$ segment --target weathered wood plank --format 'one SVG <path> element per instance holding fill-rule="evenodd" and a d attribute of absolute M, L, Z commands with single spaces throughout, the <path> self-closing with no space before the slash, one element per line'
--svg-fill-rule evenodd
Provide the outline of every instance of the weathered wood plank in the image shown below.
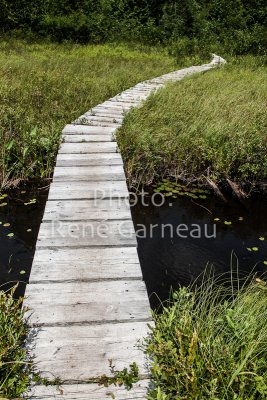
<path fill-rule="evenodd" d="M 62 132 L 64 134 L 72 134 L 74 135 L 79 134 L 83 134 L 90 135 L 88 134 L 97 135 L 108 135 L 114 133 L 115 129 L 117 128 L 101 127 L 87 125 L 69 124 L 67 125 L 66 125 Z"/>
<path fill-rule="evenodd" d="M 88 126 L 105 127 L 118 128 L 123 123 L 119 122 L 110 122 L 102 121 L 92 120 L 85 115 L 82 115 L 73 122 L 75 123 Z"/>
<path fill-rule="evenodd" d="M 61 281 L 62 282 L 79 280 L 90 281 L 112 279 L 142 279 L 142 273 L 136 247 L 113 247 L 111 248 L 102 248 L 100 252 L 98 248 L 83 248 L 75 249 L 67 248 L 39 249 L 35 254 L 30 279 L 30 283 Z"/>
<path fill-rule="evenodd" d="M 80 181 L 84 180 L 89 181 L 89 180 L 100 181 L 113 180 L 113 181 L 126 179 L 125 178 L 124 170 L 122 165 L 111 165 L 109 166 L 105 165 L 100 166 L 82 166 L 64 167 L 56 166 L 54 173 L 54 182 L 57 182 L 58 180 L 71 181 L 80 180 Z"/>
<path fill-rule="evenodd" d="M 52 182 L 49 193 L 49 200 L 62 200 L 67 199 L 71 200 L 76 199 L 81 199 L 108 198 L 118 198 L 116 197 L 124 198 L 129 197 L 129 193 L 127 187 L 125 179 L 120 181 L 81 181 L 80 182 L 78 178 L 77 181 L 70 181 L 72 182 L 62 181 Z"/>
<path fill-rule="evenodd" d="M 96 142 L 94 143 L 62 143 L 60 147 L 59 152 L 60 154 L 65 153 L 82 154 L 97 153 L 116 153 L 117 151 L 117 144 L 114 142 L 106 142 L 104 143 L 100 142 Z"/>
<path fill-rule="evenodd" d="M 143 380 L 135 384 L 133 388 L 129 391 L 121 387 L 117 387 L 113 385 L 107 388 L 94 384 L 86 384 L 60 385 L 60 387 L 54 386 L 35 386 L 29 394 L 29 398 L 33 400 L 41 400 L 45 399 L 50 400 L 52 399 L 57 400 L 110 400 L 114 399 L 119 400 L 145 400 L 146 396 L 147 388 L 149 384 L 148 380 Z"/>
<path fill-rule="evenodd" d="M 152 317 L 149 312 L 149 305 L 147 293 L 145 285 L 143 281 L 139 280 L 121 281 L 112 281 L 88 282 L 70 282 L 56 283 L 44 285 L 43 283 L 29 285 L 26 292 L 26 297 L 24 304 L 31 310 L 27 313 L 26 317 L 31 315 L 30 322 L 30 326 L 59 325 L 93 323 L 118 322 L 140 320 L 148 320 Z"/>
<path fill-rule="evenodd" d="M 105 116 L 93 115 L 89 112 L 86 112 L 84 115 L 87 119 L 93 122 L 93 121 L 104 122 L 108 122 L 115 123 L 122 122 L 123 120 L 123 116 L 118 117 L 112 116 L 111 117 L 106 115 Z"/>
<path fill-rule="evenodd" d="M 108 246 L 136 246 L 136 237 L 133 222 L 128 220 L 118 221 L 88 221 L 70 222 L 62 221 L 44 222 L 41 225 L 37 242 L 37 247 L 67 247 L 71 248 L 73 247 Z"/>
<path fill-rule="evenodd" d="M 32 348 L 31 352 L 36 356 L 35 360 L 43 376 L 48 378 L 59 377 L 63 380 L 75 381 L 76 380 L 85 380 L 105 374 L 110 375 L 109 360 L 112 360 L 118 369 L 122 369 L 129 366 L 129 363 L 136 362 L 140 368 L 140 374 L 147 374 L 145 357 L 143 353 L 138 347 L 138 341 L 147 336 L 148 331 L 147 322 L 135 322 L 126 323 L 93 325 L 72 325 L 64 327 L 59 326 L 43 327 L 36 332 L 36 327 L 32 331 Z"/>
<path fill-rule="evenodd" d="M 128 199 L 122 199 L 119 198 L 115 199 L 102 199 L 74 200 L 52 201 L 47 201 L 43 218 L 43 221 L 48 221 L 59 220 L 63 221 L 84 220 L 90 219 L 101 220 L 118 220 L 131 219 L 131 213 Z"/>
<path fill-rule="evenodd" d="M 66 143 L 81 143 L 100 142 L 107 142 L 114 141 L 114 137 L 112 134 L 106 135 L 89 135 L 83 134 L 79 135 L 78 134 L 74 135 L 62 135 L 62 141 Z"/>
<path fill-rule="evenodd" d="M 78 166 L 83 166 L 106 165 L 124 165 L 120 153 L 100 153 L 98 154 L 59 154 L 57 158 L 57 164 L 56 162 L 57 167 Z"/>

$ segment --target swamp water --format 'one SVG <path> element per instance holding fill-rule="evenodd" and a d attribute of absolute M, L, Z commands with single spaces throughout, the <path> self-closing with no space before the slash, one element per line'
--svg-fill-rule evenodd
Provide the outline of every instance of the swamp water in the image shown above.
<path fill-rule="evenodd" d="M 31 269 L 37 237 L 44 210 L 45 205 L 47 198 L 48 190 L 40 189 L 27 189 L 14 190 L 7 193 L 3 192 L 0 196 L 0 285 L 0 289 L 7 290 L 14 286 L 19 281 L 19 285 L 15 293 L 16 298 L 23 295 L 28 281 Z"/>
<path fill-rule="evenodd" d="M 198 277 L 205 269 L 208 264 L 213 266 L 216 273 L 221 274 L 230 271 L 231 257 L 234 251 L 239 263 L 239 273 L 249 274 L 253 269 L 261 274 L 267 270 L 267 199 L 259 198 L 251 199 L 244 204 L 230 198 L 227 203 L 222 202 L 218 197 L 210 196 L 200 201 L 188 198 L 166 199 L 165 204 L 161 207 L 150 204 L 151 197 L 146 199 L 148 206 L 142 205 L 142 201 L 138 201 L 136 206 L 132 207 L 132 214 L 135 226 L 138 233 L 138 251 L 145 280 L 150 298 L 151 305 L 154 309 L 163 301 L 169 298 L 170 287 L 175 288 L 180 285 L 187 285 Z M 7 290 L 19 281 L 19 286 L 16 292 L 16 296 L 23 295 L 30 273 L 39 228 L 42 218 L 47 197 L 47 190 L 32 190 L 26 189 L 9 193 L 7 197 L 0 195 L 0 281 L 1 289 Z M 182 224 L 184 228 L 180 230 L 180 237 L 176 233 L 176 228 Z M 161 227 L 167 225 L 163 236 Z M 194 228 L 199 225 L 200 238 L 198 232 Z M 150 236 L 150 226 L 154 226 L 152 234 Z M 205 229 L 208 234 L 211 238 L 205 237 Z M 232 265 L 236 270 L 236 259 Z M 147 228 L 145 238 L 143 228 Z M 173 226 L 173 235 L 169 227 Z"/>
<path fill-rule="evenodd" d="M 152 309 L 158 307 L 161 301 L 169 299 L 170 288 L 174 289 L 181 285 L 187 285 L 194 282 L 207 268 L 211 268 L 217 274 L 225 274 L 224 279 L 231 279 L 231 270 L 235 278 L 245 276 L 249 275 L 252 271 L 261 275 L 267 271 L 267 199 L 259 198 L 251 199 L 242 204 L 237 200 L 230 198 L 226 203 L 214 196 L 209 196 L 204 200 L 196 200 L 182 197 L 175 199 L 167 199 L 162 207 L 153 205 L 145 206 L 140 201 L 132 210 L 133 218 L 138 235 L 138 251 Z M 146 237 L 141 236 L 145 230 Z M 180 230 L 177 235 L 177 229 L 180 225 Z M 150 231 L 153 226 L 152 235 Z"/>

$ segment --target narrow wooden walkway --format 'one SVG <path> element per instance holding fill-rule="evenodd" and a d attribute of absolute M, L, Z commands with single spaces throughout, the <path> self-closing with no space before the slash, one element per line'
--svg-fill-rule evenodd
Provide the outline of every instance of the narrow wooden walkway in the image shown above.
<path fill-rule="evenodd" d="M 183 69 L 142 83 L 95 107 L 64 128 L 52 184 L 39 234 L 30 282 L 27 288 L 25 304 L 31 311 L 30 321 L 32 332 L 29 345 L 43 376 L 51 379 L 59 377 L 64 383 L 61 388 L 38 386 L 33 389 L 31 395 L 33 399 L 101 400 L 110 399 L 113 392 L 118 400 L 135 399 L 145 399 L 146 381 L 141 381 L 132 392 L 114 388 L 104 389 L 85 382 L 103 374 L 109 374 L 110 358 L 119 370 L 135 361 L 139 365 L 141 374 L 147 375 L 144 356 L 137 346 L 137 342 L 147 334 L 147 324 L 150 319 L 150 307 L 137 253 L 137 244 L 128 199 L 128 193 L 122 159 L 118 151 L 114 133 L 122 124 L 124 115 L 133 107 L 139 106 L 152 92 L 164 86 L 166 82 L 180 79 L 192 74 L 209 70 L 224 61 L 216 56 L 210 64 Z"/>

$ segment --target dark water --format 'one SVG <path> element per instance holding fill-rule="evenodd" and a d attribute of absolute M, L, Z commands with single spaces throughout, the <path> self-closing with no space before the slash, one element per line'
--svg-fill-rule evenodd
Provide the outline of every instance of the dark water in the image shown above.
<path fill-rule="evenodd" d="M 7 192 L 2 192 L 2 195 L 7 193 L 8 197 L 0 200 L 0 289 L 7 290 L 14 286 L 18 282 L 20 282 L 15 294 L 16 298 L 24 294 L 26 284 L 30 274 L 34 252 L 34 250 L 47 196 L 47 190 L 41 189 L 28 189 L 30 188 Z"/>
<path fill-rule="evenodd" d="M 247 274 L 254 269 L 260 273 L 265 273 L 267 267 L 264 263 L 267 259 L 267 201 L 263 198 L 253 199 L 242 205 L 238 200 L 231 199 L 226 203 L 215 197 L 211 196 L 205 200 L 193 200 L 186 198 L 181 198 L 167 201 L 164 206 L 159 207 L 151 206 L 142 206 L 141 202 L 136 206 L 132 208 L 133 219 L 139 235 L 138 242 L 138 250 L 144 277 L 153 309 L 158 306 L 159 302 L 169 298 L 170 288 L 174 288 L 180 285 L 187 285 L 198 277 L 205 269 L 208 264 L 213 266 L 217 274 L 230 272 L 231 256 L 234 251 L 239 263 L 239 272 Z M 15 296 L 23 295 L 30 274 L 35 245 L 47 197 L 47 190 L 41 189 L 26 189 L 8 193 L 8 197 L 0 200 L 0 281 L 1 289 L 9 290 L 16 282 L 20 283 Z M 190 237 L 194 228 L 192 224 L 198 224 L 201 231 L 201 238 Z M 176 227 L 181 224 L 189 228 L 179 232 L 187 238 L 179 237 L 175 232 Z M 216 224 L 216 237 L 205 238 L 205 225 L 208 235 L 213 235 L 213 228 Z M 170 228 L 166 228 L 163 236 L 162 229 L 163 224 L 174 227 L 173 238 Z M 151 235 L 148 228 L 152 225 L 156 225 Z M 147 229 L 146 237 L 141 238 L 144 234 L 144 225 Z M 246 248 L 257 248 L 257 251 L 250 251 Z M 233 263 L 234 271 L 236 268 L 236 259 Z M 232 222 L 227 225 L 223 221 Z M 215 223 L 214 218 L 220 219 Z M 261 242 L 260 237 L 265 238 Z"/>
<path fill-rule="evenodd" d="M 174 201 L 170 200 L 162 207 L 150 206 L 146 207 L 139 204 L 131 209 L 136 229 L 140 229 L 140 224 L 144 224 L 147 228 L 152 224 L 160 224 L 153 231 L 153 235 L 147 234 L 146 238 L 138 238 L 138 250 L 144 277 L 150 298 L 152 308 L 159 306 L 159 300 L 165 300 L 169 298 L 170 287 L 174 288 L 180 285 L 187 285 L 196 279 L 205 269 L 207 264 L 212 265 L 217 275 L 231 270 L 231 256 L 234 251 L 238 260 L 240 277 L 243 273 L 247 274 L 254 270 L 263 273 L 267 270 L 267 265 L 263 264 L 267 259 L 267 200 L 262 198 L 253 199 L 242 205 L 238 200 L 230 199 L 226 204 L 214 196 L 202 201 L 194 200 L 201 205 L 198 205 L 188 198 L 179 198 Z M 174 228 L 181 224 L 188 226 L 187 238 L 183 238 L 176 235 L 171 236 L 171 229 L 165 229 L 164 239 L 162 233 L 162 224 L 171 224 Z M 192 224 L 198 224 L 201 229 L 201 238 L 191 238 Z M 206 238 L 204 234 L 205 223 L 210 236 L 213 232 L 213 225 L 216 224 L 216 238 Z M 237 270 L 237 259 L 233 256 L 232 269 Z M 246 248 L 258 248 L 257 251 L 250 251 Z M 214 222 L 215 218 L 219 217 L 220 221 Z M 260 240 L 259 237 L 265 237 L 265 240 Z M 186 235 L 185 229 L 181 234 Z M 202 207 L 208 208 L 209 212 Z"/>

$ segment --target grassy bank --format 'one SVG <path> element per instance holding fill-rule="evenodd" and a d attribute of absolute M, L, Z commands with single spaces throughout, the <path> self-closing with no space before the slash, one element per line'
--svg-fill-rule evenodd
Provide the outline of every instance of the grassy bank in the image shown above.
<path fill-rule="evenodd" d="M 151 96 L 142 108 L 134 111 L 126 117 L 125 123 L 118 136 L 118 140 L 126 165 L 126 169 L 131 186 L 138 186 L 142 184 L 148 184 L 155 180 L 167 177 L 179 178 L 188 182 L 206 182 L 208 177 L 217 184 L 223 184 L 228 179 L 246 185 L 250 188 L 267 178 L 267 144 L 266 139 L 267 117 L 265 110 L 267 102 L 267 86 L 266 79 L 267 67 L 263 59 L 250 57 L 233 60 L 225 67 L 200 75 L 196 75 L 179 82 L 171 84 L 166 88 Z"/>
<path fill-rule="evenodd" d="M 152 359 L 151 372 L 153 384 L 148 397 L 149 400 L 201 400 L 205 399 L 216 400 L 220 399 L 229 400 L 237 399 L 260 400 L 266 399 L 267 393 L 267 332 L 266 308 L 267 294 L 267 284 L 258 279 L 245 288 L 241 288 L 233 292 L 213 279 L 208 279 L 205 284 L 197 289 L 189 288 L 182 288 L 175 294 L 173 303 L 163 309 L 163 313 L 154 316 L 155 324 L 147 341 L 146 351 Z"/>
<path fill-rule="evenodd" d="M 26 44 L 18 40 L 0 41 L 0 138 L 1 142 L 0 165 L 0 184 L 5 185 L 12 183 L 16 184 L 21 180 L 32 178 L 47 178 L 52 172 L 60 134 L 62 129 L 65 125 L 90 108 L 140 81 L 172 70 L 176 68 L 173 58 L 169 57 L 164 51 L 141 46 L 134 48 L 125 45 L 91 45 L 85 46 L 70 44 Z"/>
<path fill-rule="evenodd" d="M 27 351 L 24 347 L 25 337 L 28 333 L 28 329 L 24 322 L 24 316 L 25 310 L 21 306 L 21 300 L 15 300 L 12 298 L 12 294 L 6 294 L 2 291 L 0 291 L 0 398 L 7 398 L 11 399 L 18 398 L 28 387 L 32 374 L 32 365 L 27 355 Z"/>

